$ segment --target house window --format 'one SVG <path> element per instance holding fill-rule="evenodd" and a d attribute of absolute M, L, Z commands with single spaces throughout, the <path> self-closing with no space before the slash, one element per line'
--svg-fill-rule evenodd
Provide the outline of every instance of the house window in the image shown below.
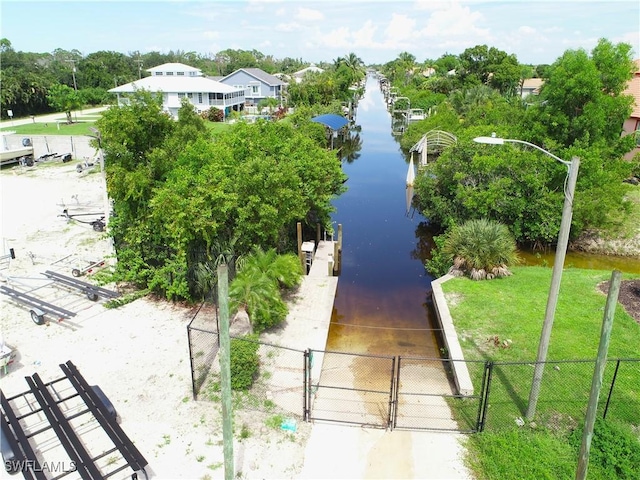
<path fill-rule="evenodd" d="M 251 85 L 251 94 L 255 96 L 256 94 L 257 96 L 260 92 L 260 85 Z"/>
<path fill-rule="evenodd" d="M 185 97 L 185 93 L 178 93 L 178 98 L 180 98 L 181 99 Z"/>
<path fill-rule="evenodd" d="M 202 93 L 198 93 L 198 103 L 202 104 L 203 102 L 203 97 Z"/>
<path fill-rule="evenodd" d="M 156 74 L 154 75 L 158 76 L 162 76 L 163 74 L 163 72 L 159 71 L 154 73 Z"/>
<path fill-rule="evenodd" d="M 176 72 L 177 76 L 184 76 L 184 72 L 177 72 L 177 74 Z"/>
<path fill-rule="evenodd" d="M 187 93 L 187 97 L 190 99 L 194 98 L 193 97 L 193 93 Z"/>
<path fill-rule="evenodd" d="M 211 104 L 215 102 L 215 93 L 210 92 L 208 95 L 210 105 Z"/>
<path fill-rule="evenodd" d="M 191 71 L 190 73 L 189 71 L 189 76 L 196 76 L 196 72 Z"/>
<path fill-rule="evenodd" d="M 635 131 L 635 133 L 636 147 L 640 147 L 640 129 L 639 129 Z"/>
<path fill-rule="evenodd" d="M 173 76 L 173 72 L 166 72 L 166 75 L 169 76 Z"/>

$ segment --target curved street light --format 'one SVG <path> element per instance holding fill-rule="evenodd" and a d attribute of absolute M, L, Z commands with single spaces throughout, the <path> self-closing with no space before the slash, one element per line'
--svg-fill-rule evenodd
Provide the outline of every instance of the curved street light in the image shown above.
<path fill-rule="evenodd" d="M 532 420 L 535 415 L 541 384 L 558 298 L 564 262 L 568 245 L 568 241 L 572 217 L 572 207 L 580 161 L 575 155 L 570 162 L 563 160 L 538 146 L 526 141 L 496 137 L 494 132 L 491 137 L 477 137 L 473 140 L 478 143 L 501 145 L 505 143 L 517 143 L 526 145 L 538 150 L 566 166 L 568 170 L 564 193 L 565 195 L 560 228 L 557 244 L 550 288 L 534 372 L 526 416 L 527 420 Z"/>

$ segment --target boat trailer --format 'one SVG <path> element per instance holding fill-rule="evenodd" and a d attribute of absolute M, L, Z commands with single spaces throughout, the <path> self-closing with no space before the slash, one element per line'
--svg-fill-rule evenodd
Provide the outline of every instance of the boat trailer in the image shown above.
<path fill-rule="evenodd" d="M 2 457 L 5 469 L 10 474 L 22 473 L 25 479 L 56 480 L 72 473 L 84 480 L 92 480 L 112 478 L 149 479 L 146 470 L 148 462 L 119 425 L 116 409 L 98 385 L 90 386 L 71 360 L 59 365 L 65 375 L 45 384 L 38 373 L 24 377 L 30 389 L 8 398 L 0 389 Z"/>
<path fill-rule="evenodd" d="M 86 213 L 69 213 L 68 208 L 65 208 L 60 216 L 64 217 L 68 220 L 73 220 L 77 222 L 91 225 L 94 231 L 103 232 L 106 226 L 105 219 L 105 214 L 100 212 Z M 81 217 L 93 217 L 92 219 L 80 218 Z"/>
<path fill-rule="evenodd" d="M 30 316 L 34 323 L 41 325 L 45 323 L 44 315 L 49 315 L 60 320 L 70 318 L 76 316 L 76 313 L 30 294 L 42 286 L 25 292 L 3 285 L 0 288 L 0 293 L 8 296 L 17 303 L 22 304 L 30 308 Z M 90 283 L 49 270 L 42 273 L 53 284 L 65 287 L 69 289 L 81 292 L 91 301 L 97 301 L 100 296 L 111 299 L 119 297 L 120 293 L 90 284 Z M 35 280 L 46 280 L 44 279 L 32 279 Z"/>

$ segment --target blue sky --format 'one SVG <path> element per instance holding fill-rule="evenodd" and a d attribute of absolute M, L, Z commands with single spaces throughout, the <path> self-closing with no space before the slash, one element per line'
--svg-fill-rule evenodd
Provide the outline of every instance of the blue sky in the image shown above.
<path fill-rule="evenodd" d="M 68 50 L 76 49 L 86 55 L 100 50 L 117 51 L 121 53 L 176 50 L 193 51 L 207 56 L 228 48 L 250 50 L 255 49 L 279 59 L 289 56 L 311 62 L 329 61 L 353 51 L 367 64 L 388 62 L 404 51 L 412 53 L 418 61 L 437 58 L 446 53 L 458 54 L 470 47 L 485 44 L 516 55 L 521 63 L 552 63 L 567 49 L 585 48 L 589 52 L 601 37 L 616 43 L 625 41 L 633 46 L 635 59 L 640 56 L 640 3 L 636 0 L 610 1 L 533 0 L 491 1 L 471 1 L 403 0 L 399 1 L 315 0 L 195 1 L 191 0 L 163 1 L 56 1 L 0 0 L 1 36 L 9 39 L 16 50 L 36 52 L 50 52 L 57 48 Z"/>

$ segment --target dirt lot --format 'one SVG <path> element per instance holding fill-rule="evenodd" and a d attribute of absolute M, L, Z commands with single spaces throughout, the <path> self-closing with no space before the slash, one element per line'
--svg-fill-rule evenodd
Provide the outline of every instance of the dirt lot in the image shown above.
<path fill-rule="evenodd" d="M 622 305 L 626 312 L 631 316 L 640 324 L 640 279 L 635 279 L 633 280 L 625 280 L 621 282 L 618 299 L 618 303 Z M 609 282 L 604 282 L 599 287 L 604 294 L 608 293 L 609 287 Z"/>
<path fill-rule="evenodd" d="M 148 461 L 152 478 L 191 479 L 224 478 L 220 407 L 214 403 L 192 401 L 189 354 L 186 327 L 193 313 L 193 309 L 144 298 L 115 309 L 104 308 L 102 299 L 92 302 L 84 296 L 43 286 L 32 293 L 78 314 L 62 322 L 49 318 L 45 325 L 36 325 L 31 319 L 27 308 L 13 303 L 4 295 L 0 297 L 2 334 L 4 342 L 15 350 L 16 356 L 6 375 L 2 374 L 2 390 L 8 397 L 29 389 L 23 377 L 37 373 L 46 381 L 62 376 L 59 365 L 71 359 L 90 384 L 99 385 L 117 409 L 122 427 Z M 66 163 L 41 163 L 31 168 L 4 168 L 0 176 L 2 195 L 2 256 L 13 248 L 17 257 L 9 262 L 5 257 L 0 267 L 1 284 L 24 290 L 42 286 L 41 272 L 52 269 L 69 276 L 72 268 L 82 268 L 97 260 L 109 261 L 112 250 L 108 239 L 89 224 L 72 221 L 60 216 L 65 207 L 71 212 L 103 212 L 104 185 L 99 171 L 76 173 L 76 162 Z M 234 454 L 237 472 L 242 472 L 243 478 L 294 478 L 302 469 L 306 440 L 311 426 L 299 423 L 296 433 L 272 427 L 268 417 L 259 414 L 245 416 L 236 422 Z M 89 272 L 82 278 L 91 280 Z"/>

